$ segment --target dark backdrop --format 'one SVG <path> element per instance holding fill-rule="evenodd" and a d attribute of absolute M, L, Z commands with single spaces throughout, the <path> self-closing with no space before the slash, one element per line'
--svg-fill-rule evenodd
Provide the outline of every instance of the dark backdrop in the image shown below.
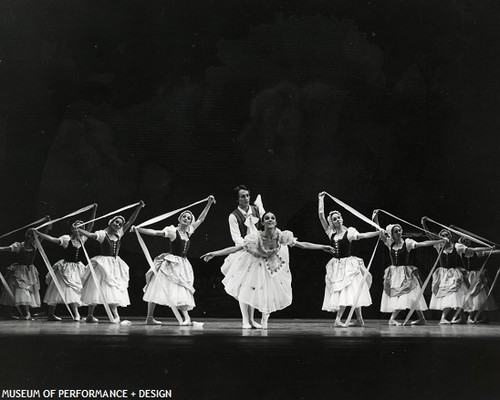
<path fill-rule="evenodd" d="M 218 201 L 194 237 L 190 254 L 195 271 L 198 307 L 192 315 L 215 317 L 239 316 L 237 303 L 224 293 L 219 270 L 222 259 L 203 264 L 196 259 L 206 251 L 231 245 L 226 215 L 234 208 L 231 189 L 242 182 L 250 187 L 253 195 L 261 192 L 266 208 L 275 211 L 281 229 L 291 229 L 300 240 L 327 243 L 316 214 L 317 193 L 325 189 L 369 216 L 374 208 L 382 208 L 417 224 L 423 214 L 447 224 L 455 224 L 497 241 L 499 161 L 500 30 L 498 1 L 193 1 L 6 1 L 0 3 L 0 128 L 1 230 L 7 232 L 49 213 L 54 218 L 96 201 L 101 214 L 142 199 L 147 203 L 138 222 L 214 194 Z M 294 278 L 294 305 L 277 315 L 291 317 L 326 316 L 320 311 L 324 288 L 323 277 L 328 255 L 291 249 L 291 265 Z M 124 314 L 145 313 L 141 297 L 147 265 L 132 234 L 125 237 L 121 254 L 131 267 L 131 295 L 133 304 Z M 377 318 L 383 270 L 389 262 L 382 248 L 374 261 L 374 305 L 365 314 Z M 359 243 L 355 251 L 367 261 L 375 242 Z M 363 231 L 371 228 L 345 211 L 345 222 Z M 424 272 L 431 267 L 432 254 L 422 250 L 420 266 Z M 148 240 L 153 255 L 164 251 L 165 244 L 154 238 Z M 55 224 L 52 234 L 67 233 L 67 224 Z M 2 246 L 23 238 L 21 234 L 4 239 Z M 55 261 L 59 252 L 48 248 L 50 258 Z M 338 207 L 327 201 L 327 210 Z M 6 266 L 10 256 L 1 255 Z M 46 269 L 38 262 L 42 276 Z M 494 273 L 496 259 L 489 267 Z"/>

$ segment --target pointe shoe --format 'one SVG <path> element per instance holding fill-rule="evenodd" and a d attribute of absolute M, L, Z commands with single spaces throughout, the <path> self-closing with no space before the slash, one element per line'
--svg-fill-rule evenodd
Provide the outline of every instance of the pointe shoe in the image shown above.
<path fill-rule="evenodd" d="M 445 319 L 441 319 L 439 323 L 441 325 L 450 325 L 451 323 L 451 322 Z"/>
<path fill-rule="evenodd" d="M 402 323 L 399 322 L 395 320 L 389 320 L 388 325 L 391 326 L 402 326 Z"/>
<path fill-rule="evenodd" d="M 251 325 L 248 323 L 242 323 L 242 329 L 252 329 L 252 325 Z"/>
<path fill-rule="evenodd" d="M 153 318 L 155 317 L 147 317 L 146 320 L 146 325 L 162 325 L 162 322 L 161 322 L 157 320 Z"/>
<path fill-rule="evenodd" d="M 255 321 L 251 321 L 250 323 L 252 327 L 258 329 L 262 329 L 262 325 L 258 323 Z"/>
<path fill-rule="evenodd" d="M 363 320 L 359 321 L 360 320 L 354 320 L 356 321 L 351 321 L 349 324 L 349 326 L 364 326 L 365 324 Z"/>
<path fill-rule="evenodd" d="M 113 323 L 115 323 L 119 324 L 121 321 L 121 320 L 120 316 L 118 316 L 114 318 Z"/>
<path fill-rule="evenodd" d="M 52 314 L 53 315 L 48 315 L 47 317 L 47 321 L 61 321 L 61 318 L 57 316 Z"/>
<path fill-rule="evenodd" d="M 340 321 L 336 321 L 338 320 L 335 321 L 333 326 L 336 327 L 346 327 L 346 325 Z"/>
<path fill-rule="evenodd" d="M 426 321 L 424 320 L 413 320 L 415 321 L 411 321 L 410 325 L 415 326 L 426 325 Z"/>
<path fill-rule="evenodd" d="M 465 324 L 466 322 L 463 318 L 460 318 L 456 319 L 452 319 L 451 324 Z"/>
<path fill-rule="evenodd" d="M 263 317 L 262 316 L 261 322 L 261 326 L 262 328 L 260 329 L 267 330 L 268 328 L 268 316 L 267 318 Z"/>
<path fill-rule="evenodd" d="M 190 319 L 189 320 L 185 320 L 178 325 L 182 326 L 190 326 L 192 323 Z"/>
<path fill-rule="evenodd" d="M 87 316 L 85 319 L 86 322 L 89 323 L 96 323 L 100 321 L 96 318 L 97 317 L 92 316 Z"/>

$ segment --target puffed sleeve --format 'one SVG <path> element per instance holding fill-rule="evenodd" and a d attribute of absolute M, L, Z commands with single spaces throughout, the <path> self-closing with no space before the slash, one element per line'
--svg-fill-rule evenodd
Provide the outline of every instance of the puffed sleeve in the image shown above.
<path fill-rule="evenodd" d="M 406 246 L 408 251 L 415 249 L 417 242 L 414 240 L 409 238 L 407 239 L 406 240 Z"/>
<path fill-rule="evenodd" d="M 163 234 L 164 237 L 172 241 L 175 240 L 176 236 L 176 228 L 172 225 L 166 227 L 162 230 Z"/>
<path fill-rule="evenodd" d="M 102 243 L 104 240 L 106 236 L 106 231 L 102 230 L 99 230 L 94 232 L 96 236 L 96 240 L 100 243 Z"/>
<path fill-rule="evenodd" d="M 68 246 L 71 239 L 72 238 L 68 235 L 64 235 L 58 238 L 59 242 L 59 245 L 66 249 Z"/>
<path fill-rule="evenodd" d="M 243 244 L 245 250 L 253 250 L 257 248 L 259 243 L 259 233 L 252 233 L 245 236 Z"/>
<path fill-rule="evenodd" d="M 11 245 L 10 246 L 11 251 L 15 253 L 19 253 L 19 252 L 21 248 L 21 244 L 20 242 L 16 242 Z"/>
<path fill-rule="evenodd" d="M 467 248 L 464 244 L 460 243 L 456 243 L 455 245 L 455 249 L 456 249 L 458 254 L 464 254 L 466 252 Z"/>
<path fill-rule="evenodd" d="M 355 228 L 351 227 L 349 227 L 347 231 L 347 239 L 351 242 L 357 240 L 358 240 L 359 233 Z"/>
<path fill-rule="evenodd" d="M 297 238 L 295 238 L 292 232 L 287 230 L 281 232 L 279 240 L 281 244 L 293 247 L 297 241 Z"/>

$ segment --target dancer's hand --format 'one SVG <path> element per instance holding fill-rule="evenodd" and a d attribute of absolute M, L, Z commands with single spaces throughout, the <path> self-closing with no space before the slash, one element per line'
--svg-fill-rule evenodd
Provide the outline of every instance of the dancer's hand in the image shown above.
<path fill-rule="evenodd" d="M 208 198 L 208 203 L 211 204 L 215 204 L 216 202 L 215 197 L 213 195 L 209 195 Z"/>
<path fill-rule="evenodd" d="M 215 257 L 215 254 L 212 252 L 210 252 L 205 254 L 200 257 L 202 259 L 206 262 L 210 261 L 211 259 Z"/>
<path fill-rule="evenodd" d="M 130 232 L 134 232 L 136 229 L 136 227 L 132 225 L 130 229 Z"/>
<path fill-rule="evenodd" d="M 140 208 L 144 208 L 145 206 L 145 204 L 143 200 L 140 200 L 139 205 Z"/>
<path fill-rule="evenodd" d="M 325 193 L 327 192 L 323 191 L 318 194 L 318 198 L 322 198 L 327 194 Z"/>
<path fill-rule="evenodd" d="M 323 250 L 331 254 L 334 254 L 335 252 L 332 246 L 326 245 L 324 247 L 323 245 Z"/>

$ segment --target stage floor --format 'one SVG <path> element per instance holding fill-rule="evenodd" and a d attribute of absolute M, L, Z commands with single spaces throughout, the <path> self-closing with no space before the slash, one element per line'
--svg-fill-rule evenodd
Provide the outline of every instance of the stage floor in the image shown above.
<path fill-rule="evenodd" d="M 0 320 L 0 399 L 4 389 L 38 390 L 63 389 L 121 389 L 128 390 L 128 398 L 159 398 L 166 395 L 176 399 L 392 399 L 493 399 L 499 397 L 500 379 L 500 324 L 476 325 L 440 325 L 433 321 L 424 326 L 391 327 L 386 320 L 365 320 L 365 327 L 333 328 L 333 320 L 293 320 L 271 319 L 268 330 L 243 330 L 239 319 L 205 319 L 203 327 L 179 327 L 174 319 L 166 319 L 163 326 L 146 326 L 143 318 L 131 318 L 130 325 L 105 322 L 94 324 L 64 320 L 60 322 Z"/>

